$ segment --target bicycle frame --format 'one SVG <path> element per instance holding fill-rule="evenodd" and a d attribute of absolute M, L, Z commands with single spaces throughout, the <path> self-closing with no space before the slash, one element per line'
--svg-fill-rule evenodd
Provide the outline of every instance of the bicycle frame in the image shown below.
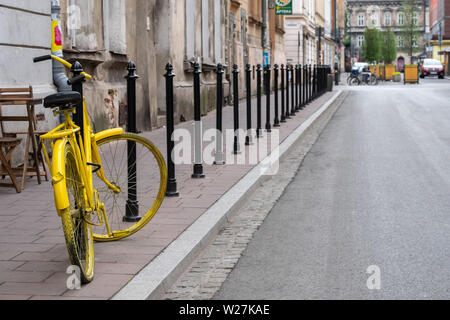
<path fill-rule="evenodd" d="M 65 122 L 41 137 L 42 148 L 45 160 L 50 170 L 55 196 L 55 206 L 59 216 L 60 214 L 69 207 L 69 201 L 67 193 L 67 188 L 65 180 L 65 161 L 64 157 L 58 156 L 64 153 L 64 149 L 68 142 L 72 146 L 75 153 L 77 169 L 79 171 L 81 182 L 84 187 L 84 207 L 89 213 L 99 208 L 102 204 L 96 203 L 95 189 L 93 187 L 93 171 L 87 169 L 92 165 L 100 166 L 96 172 L 97 176 L 115 193 L 120 193 L 120 189 L 108 181 L 105 177 L 97 144 L 97 141 L 106 137 L 123 134 L 123 129 L 119 128 L 106 130 L 94 135 L 88 116 L 84 96 L 81 110 L 74 109 L 74 112 L 83 112 L 84 137 L 81 136 L 80 129 L 72 120 L 70 114 L 71 110 L 61 110 L 56 113 L 63 113 L 65 118 Z M 53 157 L 51 162 L 44 141 L 50 140 Z M 67 67 L 71 68 L 71 64 L 60 58 L 52 56 L 52 58 L 62 63 Z M 84 74 L 88 80 L 93 78 L 90 75 Z"/>

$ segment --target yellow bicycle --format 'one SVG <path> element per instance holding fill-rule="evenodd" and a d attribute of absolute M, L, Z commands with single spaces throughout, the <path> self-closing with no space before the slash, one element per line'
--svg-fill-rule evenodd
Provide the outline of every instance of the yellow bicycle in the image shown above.
<path fill-rule="evenodd" d="M 56 210 L 62 221 L 62 226 L 71 263 L 79 267 L 81 272 L 81 282 L 86 283 L 92 281 L 94 274 L 94 256 L 93 241 L 112 241 L 127 237 L 138 231 L 151 220 L 163 202 L 167 183 L 167 173 L 164 158 L 156 147 L 148 140 L 138 135 L 124 132 L 122 128 L 110 129 L 95 134 L 92 130 L 84 99 L 77 91 L 68 91 L 50 95 L 44 99 L 44 107 L 53 109 L 55 115 L 63 114 L 65 122 L 41 137 L 42 146 L 45 159 L 50 169 Z M 56 56 L 48 55 L 33 59 L 36 62 L 53 59 L 72 69 L 72 64 Z M 69 80 L 72 84 L 93 78 L 82 71 L 79 76 Z M 71 117 L 80 112 L 83 114 L 82 125 L 75 124 Z M 45 141 L 49 141 L 52 152 L 52 161 L 47 151 Z"/>

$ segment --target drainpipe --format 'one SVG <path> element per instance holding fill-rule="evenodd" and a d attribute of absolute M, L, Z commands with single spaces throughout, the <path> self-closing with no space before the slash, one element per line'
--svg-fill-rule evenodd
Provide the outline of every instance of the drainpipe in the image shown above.
<path fill-rule="evenodd" d="M 270 48 L 268 47 L 269 43 L 268 36 L 269 38 L 268 29 L 268 17 L 267 0 L 262 0 L 262 14 L 263 18 L 262 35 L 263 56 L 263 65 L 265 66 L 266 64 L 266 60 L 269 55 Z M 271 62 L 269 61 L 267 63 L 268 64 Z"/>
<path fill-rule="evenodd" d="M 60 25 L 61 24 L 60 17 L 60 13 L 61 9 L 60 4 L 60 0 L 51 0 L 51 8 L 52 42 L 51 48 L 52 54 L 63 59 L 62 42 L 62 35 Z M 70 91 L 71 87 L 67 83 L 68 78 L 64 71 L 64 66 L 60 63 L 52 59 L 53 80 L 54 84 L 57 88 L 57 92 L 66 91 Z"/>

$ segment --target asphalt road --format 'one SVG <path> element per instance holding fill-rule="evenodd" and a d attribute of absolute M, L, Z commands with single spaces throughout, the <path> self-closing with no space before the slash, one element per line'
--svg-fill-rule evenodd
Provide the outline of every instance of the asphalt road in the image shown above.
<path fill-rule="evenodd" d="M 298 173 L 254 237 L 241 259 L 215 298 L 224 299 L 450 299 L 450 80 L 426 79 L 419 85 L 382 85 L 375 87 L 348 87 L 350 94 L 325 129 L 302 164 Z M 380 271 L 380 289 L 369 289 L 366 282 L 373 274 L 366 273 L 369 266 L 376 266 Z"/>

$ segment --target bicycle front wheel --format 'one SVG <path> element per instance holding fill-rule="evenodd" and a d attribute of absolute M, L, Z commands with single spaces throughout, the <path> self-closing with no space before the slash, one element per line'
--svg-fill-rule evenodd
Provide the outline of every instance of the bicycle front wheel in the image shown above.
<path fill-rule="evenodd" d="M 77 166 L 75 153 L 71 145 L 67 142 L 64 152 L 65 174 L 64 178 L 66 183 L 67 192 L 69 200 L 69 206 L 61 213 L 62 225 L 71 264 L 79 267 L 80 271 L 80 279 L 82 283 L 89 283 L 94 278 L 94 260 L 93 237 L 91 222 L 90 221 L 91 217 L 90 213 L 85 210 L 84 193 L 85 189 L 79 174 Z"/>
<path fill-rule="evenodd" d="M 105 138 L 97 142 L 103 169 L 106 179 L 121 191 L 117 194 L 107 186 L 98 176 L 94 174 L 94 187 L 98 192 L 100 201 L 104 203 L 104 221 L 95 221 L 101 226 L 94 226 L 94 240 L 99 241 L 114 241 L 130 236 L 146 225 L 154 216 L 160 207 L 165 196 L 167 181 L 167 172 L 164 158 L 156 147 L 148 140 L 136 134 L 126 133 Z"/>
<path fill-rule="evenodd" d="M 352 78 L 349 85 L 352 86 L 356 85 L 360 85 L 361 83 L 359 79 L 357 78 Z"/>

